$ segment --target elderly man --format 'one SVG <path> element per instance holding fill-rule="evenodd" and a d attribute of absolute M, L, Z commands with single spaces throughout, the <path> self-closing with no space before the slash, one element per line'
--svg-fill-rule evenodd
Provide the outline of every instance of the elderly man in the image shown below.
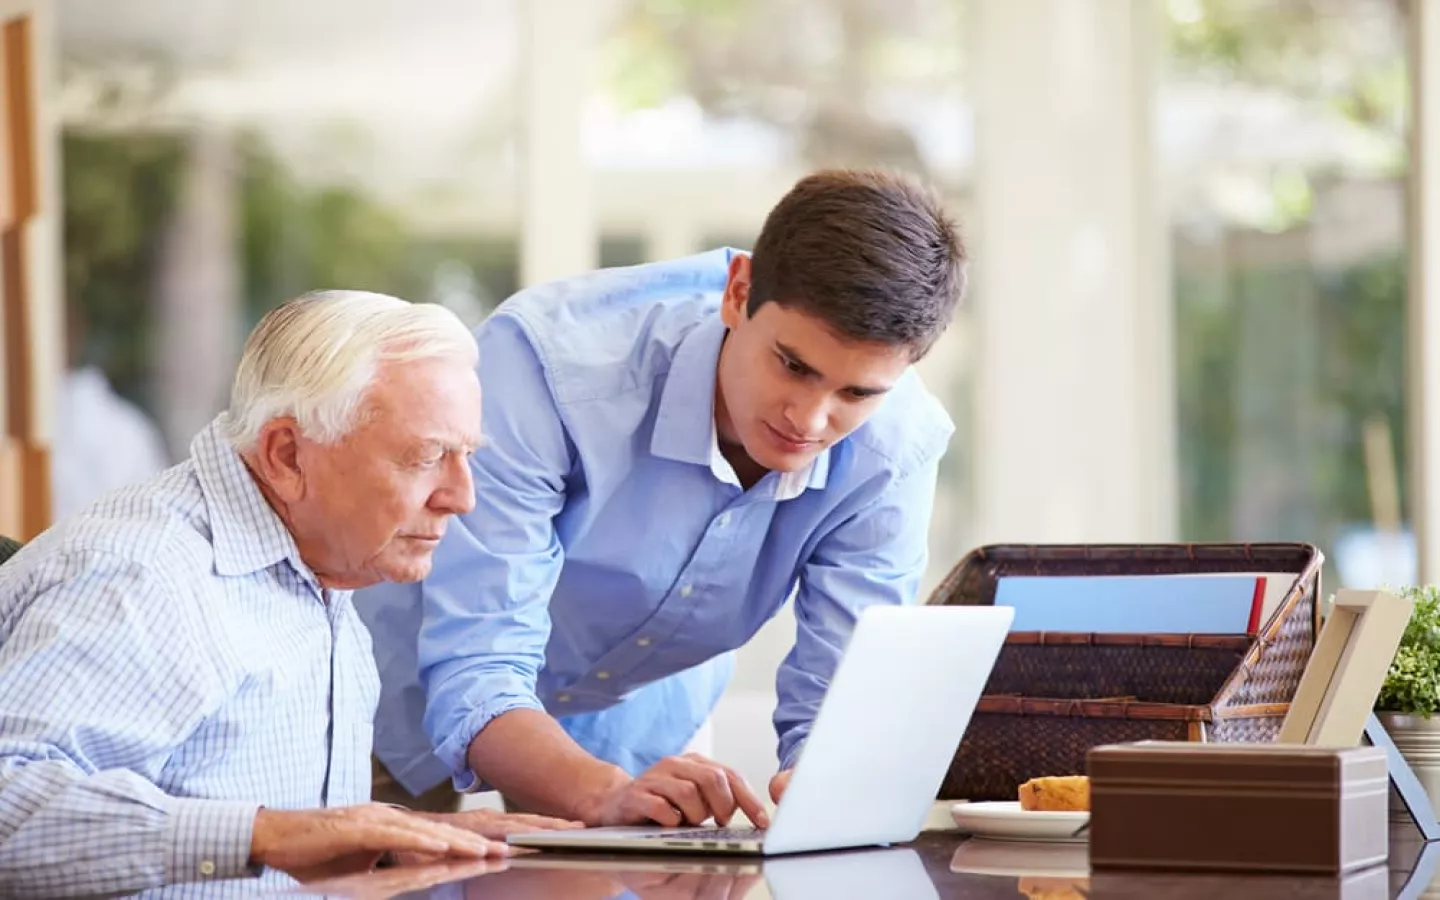
<path fill-rule="evenodd" d="M 470 511 L 475 499 L 467 459 L 478 443 L 481 406 L 474 339 L 444 308 L 359 292 L 325 292 L 294 300 L 269 314 L 249 338 L 235 380 L 229 409 L 193 440 L 190 459 L 149 481 L 118 491 L 43 534 L 0 569 L 0 894 L 55 896 L 130 893 L 171 885 L 213 896 L 203 883 L 261 875 L 283 883 L 373 863 L 385 852 L 464 858 L 504 855 L 503 832 L 564 824 L 486 812 L 426 817 L 369 801 L 372 723 L 379 687 L 369 634 L 351 605 L 351 590 L 386 580 L 421 580 L 451 515 Z"/>

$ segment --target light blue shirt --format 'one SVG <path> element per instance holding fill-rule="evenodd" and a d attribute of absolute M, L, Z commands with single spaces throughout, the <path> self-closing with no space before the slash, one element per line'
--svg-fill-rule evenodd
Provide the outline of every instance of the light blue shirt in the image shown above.
<path fill-rule="evenodd" d="M 477 787 L 465 759 L 472 738 L 496 716 L 516 708 L 547 709 L 586 750 L 635 774 L 686 746 L 727 686 L 733 655 L 795 593 L 797 643 L 778 670 L 775 721 L 781 767 L 793 764 L 860 608 L 873 603 L 912 603 L 926 567 L 927 534 L 939 462 L 954 428 L 912 370 L 899 381 L 870 420 L 798 474 L 769 473 L 745 491 L 717 451 L 713 406 L 717 361 L 725 329 L 717 313 L 732 250 L 720 250 L 668 262 L 602 271 L 524 291 L 507 301 L 478 329 L 485 446 L 472 459 L 477 506 L 451 524 L 424 584 L 378 586 L 357 593 L 356 604 L 375 637 L 382 682 L 375 751 L 401 784 L 416 794 L 451 776 L 462 790 Z"/>
<path fill-rule="evenodd" d="M 255 891 L 256 881 L 212 883 L 255 875 L 248 865 L 254 817 L 259 805 L 290 810 L 368 802 L 373 717 L 379 686 L 369 637 L 346 592 L 323 593 L 286 528 L 264 499 L 242 461 L 212 424 L 192 442 L 190 459 L 144 483 L 113 493 L 41 535 L 0 568 L 0 894 L 50 897 L 154 891 L 154 896 L 212 896 Z M 263 881 L 294 885 L 284 874 L 269 871 Z"/>

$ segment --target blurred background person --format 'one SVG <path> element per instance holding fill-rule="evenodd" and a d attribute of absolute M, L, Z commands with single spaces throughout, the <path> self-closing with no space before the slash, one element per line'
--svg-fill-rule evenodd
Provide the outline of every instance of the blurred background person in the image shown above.
<path fill-rule="evenodd" d="M 172 464 L 159 427 L 141 407 L 117 393 L 101 367 L 87 360 L 83 345 L 87 334 L 84 311 L 73 305 L 68 307 L 67 329 L 68 365 L 56 398 L 52 475 L 53 518 L 61 519 L 81 510 L 104 493 L 146 479 Z"/>

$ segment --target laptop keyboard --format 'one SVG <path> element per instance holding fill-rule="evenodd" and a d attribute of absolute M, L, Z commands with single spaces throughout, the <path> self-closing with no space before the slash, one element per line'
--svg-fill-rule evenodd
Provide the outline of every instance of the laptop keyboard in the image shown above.
<path fill-rule="evenodd" d="M 667 830 L 643 833 L 636 837 L 647 839 L 693 838 L 702 840 L 729 841 L 763 840 L 765 833 L 764 829 L 752 828 L 705 828 L 700 828 Z"/>

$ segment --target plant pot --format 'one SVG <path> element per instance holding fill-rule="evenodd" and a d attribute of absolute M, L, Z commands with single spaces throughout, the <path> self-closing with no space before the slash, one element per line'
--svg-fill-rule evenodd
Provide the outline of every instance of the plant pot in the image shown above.
<path fill-rule="evenodd" d="M 1392 712 L 1377 712 L 1377 716 L 1388 732 L 1400 753 L 1407 761 L 1429 796 L 1432 806 L 1440 811 L 1440 714 L 1429 716 Z M 1392 820 L 1409 820 L 1409 815 L 1393 786 L 1390 792 L 1390 811 Z"/>

